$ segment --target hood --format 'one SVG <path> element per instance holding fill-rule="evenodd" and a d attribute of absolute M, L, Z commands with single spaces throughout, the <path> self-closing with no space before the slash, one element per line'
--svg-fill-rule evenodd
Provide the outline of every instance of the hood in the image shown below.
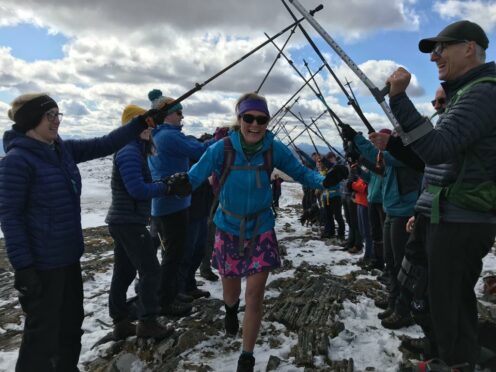
<path fill-rule="evenodd" d="M 11 129 L 4 132 L 3 140 L 3 144 L 4 150 L 6 154 L 15 148 L 22 148 L 33 153 L 37 154 L 41 157 L 45 157 L 46 151 L 51 147 L 47 144 L 29 137 L 24 134 L 13 129 Z M 56 142 L 60 142 L 60 138 L 58 138 Z"/>

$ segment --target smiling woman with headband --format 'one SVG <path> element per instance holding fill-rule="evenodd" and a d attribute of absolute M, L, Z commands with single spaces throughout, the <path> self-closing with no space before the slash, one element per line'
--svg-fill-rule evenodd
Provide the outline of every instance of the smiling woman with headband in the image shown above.
<path fill-rule="evenodd" d="M 274 134 L 267 130 L 270 114 L 265 98 L 254 93 L 246 93 L 236 103 L 236 123 L 228 136 L 209 148 L 189 173 L 192 186 L 196 188 L 213 173 L 220 182 L 218 194 L 219 205 L 215 213 L 214 222 L 217 228 L 213 256 L 213 265 L 222 276 L 223 294 L 225 305 L 225 327 L 227 335 L 236 336 L 239 328 L 237 315 L 240 301 L 241 285 L 241 278 L 246 277 L 245 312 L 243 323 L 243 350 L 238 362 L 238 371 L 253 371 L 255 362 L 253 352 L 261 322 L 265 286 L 269 272 L 281 265 L 277 241 L 274 229 L 274 216 L 271 209 L 272 197 L 270 174 L 274 166 L 304 185 L 313 188 L 323 188 L 324 177 L 300 164 L 287 147 L 274 138 Z"/>

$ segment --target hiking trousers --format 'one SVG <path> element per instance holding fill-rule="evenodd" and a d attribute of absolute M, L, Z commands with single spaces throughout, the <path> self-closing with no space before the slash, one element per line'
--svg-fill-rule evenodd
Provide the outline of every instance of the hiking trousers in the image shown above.
<path fill-rule="evenodd" d="M 39 297 L 33 298 L 20 295 L 19 301 L 26 316 L 23 335 L 16 367 L 16 372 L 30 372 L 34 371 L 53 372 L 72 372 L 79 371 L 77 367 L 81 346 L 81 337 L 83 333 L 81 328 L 84 317 L 83 300 L 83 288 L 80 263 L 78 262 L 66 267 L 46 270 L 37 272 L 42 285 L 42 292 Z"/>
<path fill-rule="evenodd" d="M 428 269 L 428 293 L 432 322 L 440 358 L 450 365 L 468 362 L 471 366 L 475 365 L 479 352 L 479 348 L 477 332 L 477 302 L 474 289 L 482 269 L 482 260 L 492 247 L 496 233 L 496 225 L 476 223 L 452 223 L 442 222 L 438 224 L 427 224 L 425 228 L 427 247 Z"/>

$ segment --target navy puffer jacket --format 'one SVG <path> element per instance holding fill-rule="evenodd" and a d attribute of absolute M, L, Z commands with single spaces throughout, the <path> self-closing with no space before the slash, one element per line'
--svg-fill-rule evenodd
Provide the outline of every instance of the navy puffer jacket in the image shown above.
<path fill-rule="evenodd" d="M 151 198 L 165 195 L 165 184 L 161 182 L 152 183 L 151 175 L 148 166 L 146 154 L 146 142 L 141 141 L 134 141 L 117 152 L 114 158 L 111 181 L 112 197 L 112 202 L 107 215 L 105 222 L 109 224 L 146 224 L 149 222 L 151 213 Z"/>
<path fill-rule="evenodd" d="M 138 136 L 145 127 L 136 120 L 130 124 L 115 130 L 103 137 L 84 140 L 74 140 L 62 141 L 59 137 L 53 146 L 43 143 L 14 130 L 5 131 L 3 140 L 6 155 L 0 162 L 0 223 L 4 236 L 8 257 L 15 270 L 33 266 L 40 270 L 50 269 L 68 266 L 78 261 L 84 249 L 81 221 L 80 197 L 81 193 L 81 177 L 76 164 L 111 154 Z"/>
<path fill-rule="evenodd" d="M 463 182 L 483 182 L 487 180 L 496 180 L 496 103 L 496 84 L 489 82 L 480 82 L 464 93 L 449 111 L 440 117 L 434 129 L 410 145 L 426 165 L 425 173 L 427 181 L 434 185 L 445 186 L 455 181 L 458 176 L 464 157 L 467 152 L 474 154 L 480 160 L 467 162 Z M 406 132 L 410 131 L 424 123 L 426 119 L 417 111 L 407 96 L 403 93 L 390 98 L 391 108 L 398 121 Z M 479 223 L 496 223 L 496 216 L 492 213 L 487 213 L 468 210 L 457 207 L 445 200 L 440 201 L 441 219 L 446 222 Z M 448 101 L 455 95 L 458 90 L 470 82 L 483 77 L 496 77 L 496 70 L 494 62 L 478 66 L 457 79 L 442 84 L 447 96 Z M 425 189 L 416 206 L 417 211 L 429 216 L 433 196 Z"/>

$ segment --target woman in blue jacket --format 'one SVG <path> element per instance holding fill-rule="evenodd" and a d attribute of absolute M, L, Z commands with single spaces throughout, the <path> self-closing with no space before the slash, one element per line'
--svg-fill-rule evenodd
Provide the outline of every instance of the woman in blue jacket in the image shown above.
<path fill-rule="evenodd" d="M 15 123 L 12 128 L 4 133 L 3 141 L 6 155 L 0 162 L 0 221 L 9 260 L 15 271 L 15 287 L 19 292 L 19 300 L 26 315 L 23 338 L 15 371 L 76 371 L 81 347 L 82 325 L 84 316 L 83 301 L 83 290 L 80 261 L 84 249 L 80 208 L 81 178 L 77 164 L 86 161 L 109 155 L 136 138 L 146 128 L 145 115 L 138 117 L 130 124 L 115 130 L 103 137 L 85 140 L 72 140 L 64 141 L 57 135 L 62 117 L 56 102 L 45 93 L 21 95 L 12 102 L 8 115 Z"/>
<path fill-rule="evenodd" d="M 239 325 L 237 316 L 242 276 L 247 278 L 245 297 L 246 306 L 243 324 L 243 350 L 238 362 L 238 371 L 252 371 L 255 363 L 253 352 L 261 321 L 265 285 L 269 272 L 281 265 L 274 228 L 274 216 L 271 209 L 272 197 L 269 173 L 264 169 L 264 152 L 271 151 L 274 166 L 304 185 L 313 188 L 323 188 L 324 177 L 300 164 L 285 145 L 274 139 L 274 135 L 266 129 L 270 116 L 265 98 L 253 93 L 249 93 L 242 96 L 236 104 L 237 124 L 229 134 L 234 157 L 231 169 L 219 192 L 219 205 L 213 218 L 217 228 L 213 257 L 213 263 L 222 277 L 223 291 L 226 313 L 225 321 L 226 333 L 236 336 Z M 188 174 L 193 188 L 197 187 L 214 172 L 219 178 L 223 172 L 226 139 L 210 147 Z"/>

